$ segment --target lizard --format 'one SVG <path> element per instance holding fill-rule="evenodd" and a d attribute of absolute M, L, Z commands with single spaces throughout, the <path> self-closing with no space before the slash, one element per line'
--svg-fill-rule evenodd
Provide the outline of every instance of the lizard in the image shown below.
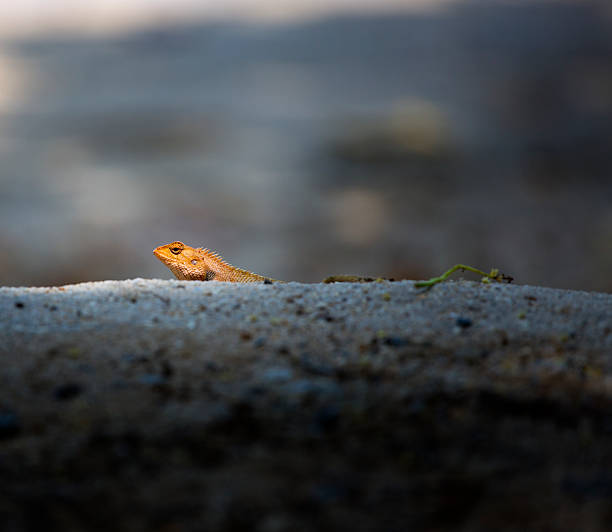
<path fill-rule="evenodd" d="M 246 283 L 255 282 L 283 282 L 236 267 L 228 263 L 217 253 L 206 248 L 195 248 L 178 241 L 157 247 L 153 251 L 154 255 L 171 270 L 178 280 L 220 281 Z"/>
<path fill-rule="evenodd" d="M 284 282 L 254 273 L 234 266 L 228 263 L 217 253 L 206 248 L 194 248 L 179 241 L 168 244 L 162 245 L 153 250 L 154 255 L 171 270 L 178 280 L 219 281 L 245 283 L 256 282 L 263 282 L 269 284 L 275 282 L 285 283 Z M 445 280 L 453 273 L 458 270 L 466 270 L 482 275 L 482 282 L 490 282 L 490 280 L 511 282 L 512 278 L 501 273 L 496 269 L 492 269 L 489 274 L 472 267 L 461 264 L 457 264 L 441 275 L 424 281 L 415 282 L 415 287 L 429 288 Z M 381 278 L 375 279 L 349 275 L 338 275 L 326 278 L 322 282 L 326 283 L 337 282 L 366 282 L 392 280 Z"/>

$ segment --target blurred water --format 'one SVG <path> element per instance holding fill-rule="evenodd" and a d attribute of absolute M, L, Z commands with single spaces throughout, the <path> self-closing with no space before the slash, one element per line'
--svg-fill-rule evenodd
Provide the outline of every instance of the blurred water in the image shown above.
<path fill-rule="evenodd" d="M 425 14 L 342 16 L 303 23 L 258 25 L 220 23 L 170 27 L 113 38 L 44 38 L 5 42 L 0 49 L 0 244 L 0 284 L 42 284 L 125 277 L 171 277 L 150 252 L 158 244 L 176 239 L 216 249 L 234 264 L 277 278 L 314 281 L 336 272 L 426 278 L 458 261 L 499 267 L 515 275 L 519 282 L 612 291 L 612 20 L 596 3 L 566 4 L 547 2 L 512 5 L 501 3 L 462 4 L 444 12 Z"/>

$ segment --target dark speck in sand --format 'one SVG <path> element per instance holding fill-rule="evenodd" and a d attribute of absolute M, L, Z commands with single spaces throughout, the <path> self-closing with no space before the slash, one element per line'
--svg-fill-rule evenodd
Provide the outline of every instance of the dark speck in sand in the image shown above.
<path fill-rule="evenodd" d="M 456 321 L 456 325 L 463 329 L 465 329 L 471 327 L 473 323 L 471 319 L 463 317 L 459 317 Z"/>
<path fill-rule="evenodd" d="M 21 429 L 20 423 L 18 418 L 16 414 L 12 412 L 0 412 L 0 440 L 9 439 L 16 436 L 20 433 Z"/>
<path fill-rule="evenodd" d="M 64 401 L 73 399 L 82 393 L 83 389 L 81 385 L 77 383 L 67 383 L 57 387 L 54 391 L 54 395 L 56 399 Z"/>

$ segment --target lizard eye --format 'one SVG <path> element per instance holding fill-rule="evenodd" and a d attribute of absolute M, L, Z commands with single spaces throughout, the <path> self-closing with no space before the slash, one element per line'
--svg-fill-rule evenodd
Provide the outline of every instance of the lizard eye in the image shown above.
<path fill-rule="evenodd" d="M 182 250 L 182 248 L 178 247 L 171 247 L 170 249 L 171 253 L 175 254 L 176 255 L 180 254 Z"/>

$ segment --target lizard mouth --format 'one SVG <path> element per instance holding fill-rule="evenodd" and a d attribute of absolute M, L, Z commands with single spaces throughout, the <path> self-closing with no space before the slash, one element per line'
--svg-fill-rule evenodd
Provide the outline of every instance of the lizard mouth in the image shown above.
<path fill-rule="evenodd" d="M 161 247 L 158 247 L 153 250 L 153 254 L 159 259 L 161 259 L 164 255 L 164 250 L 163 246 L 159 246 Z"/>

